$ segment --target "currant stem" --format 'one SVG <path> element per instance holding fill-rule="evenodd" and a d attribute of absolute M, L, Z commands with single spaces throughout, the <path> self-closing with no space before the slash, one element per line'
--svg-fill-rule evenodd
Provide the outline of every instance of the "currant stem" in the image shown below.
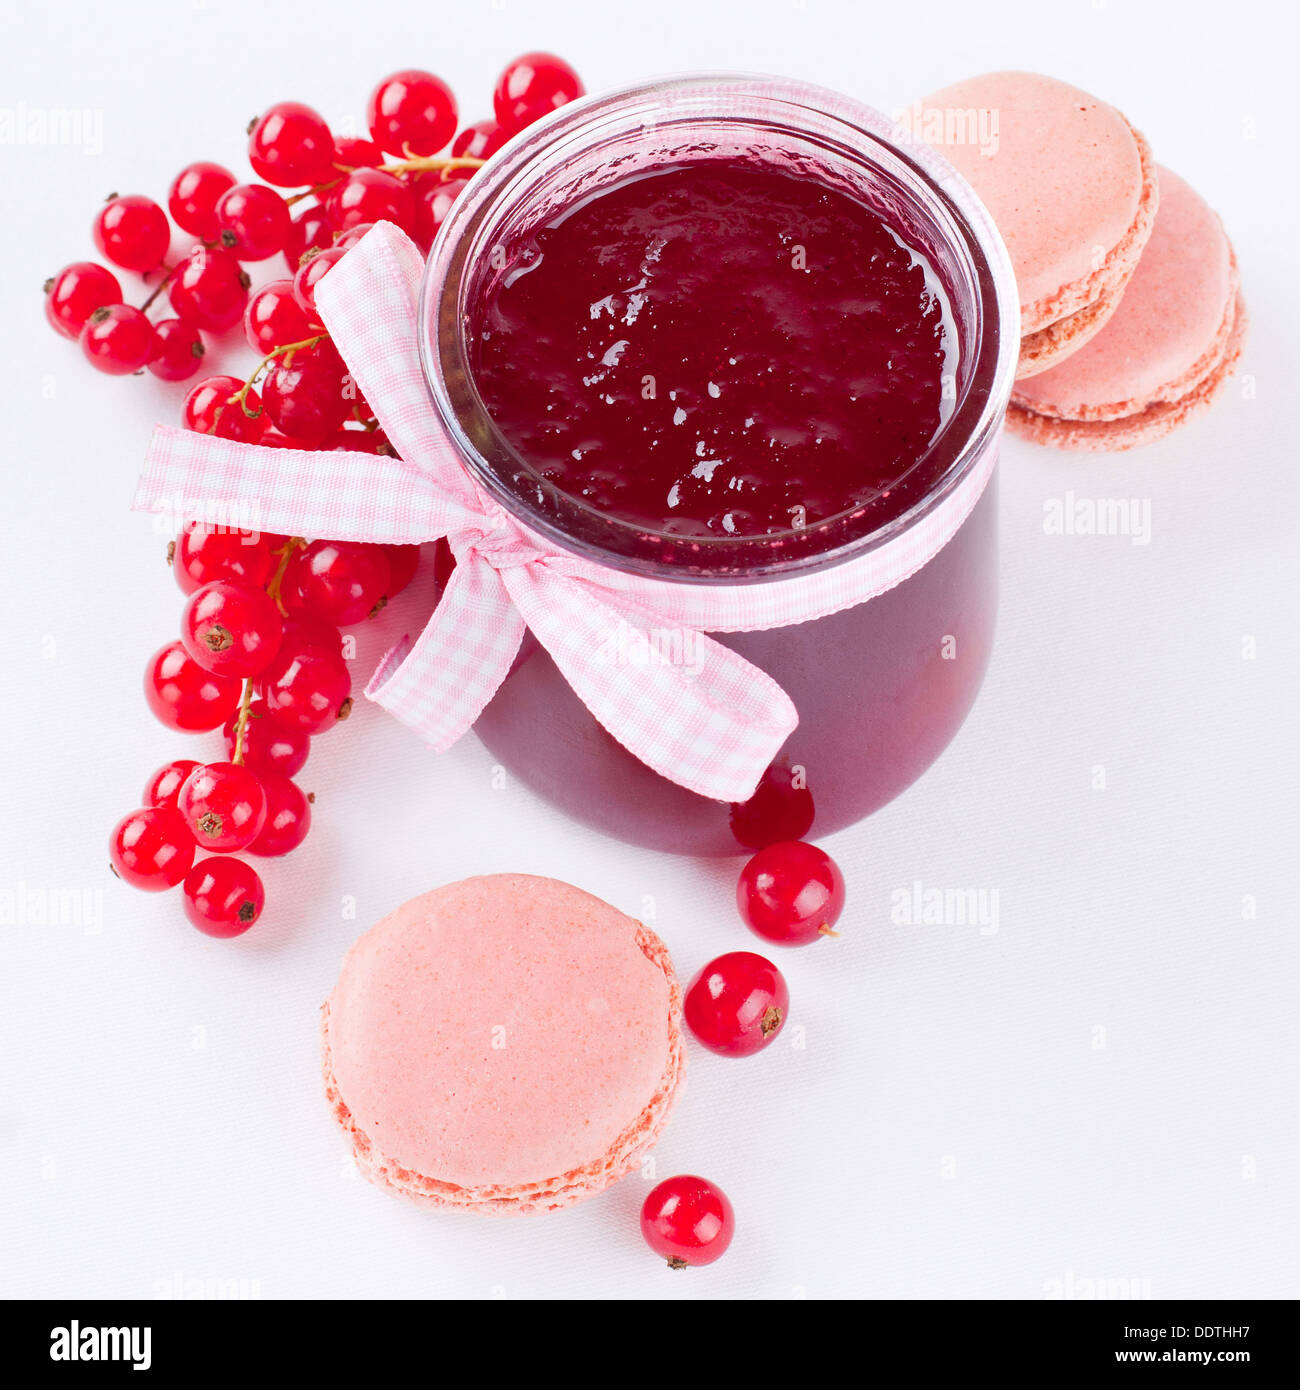
<path fill-rule="evenodd" d="M 378 166 L 379 171 L 394 175 L 435 170 L 441 170 L 444 177 L 459 169 L 479 169 L 486 161 L 482 159 L 466 156 L 432 156 L 416 157 L 390 162 Z M 286 204 L 291 207 L 311 196 L 320 197 L 336 187 L 355 167 L 364 167 L 335 165 L 341 172 L 338 178 L 310 187 L 292 195 L 285 199 Z"/>
<path fill-rule="evenodd" d="M 282 356 L 288 365 L 294 351 L 312 349 L 330 336 L 326 333 L 322 333 L 311 338 L 276 347 L 260 361 L 238 392 L 232 394 L 225 404 L 238 403 L 244 414 L 251 418 L 257 418 L 261 410 L 250 410 L 247 405 L 247 396 L 258 378 L 274 360 Z"/>
<path fill-rule="evenodd" d="M 293 555 L 298 549 L 306 547 L 307 541 L 300 537 L 291 537 L 276 553 L 279 557 L 277 569 L 266 585 L 266 592 L 276 604 L 282 616 L 287 616 L 287 611 L 281 597 L 281 588 L 289 564 Z"/>
<path fill-rule="evenodd" d="M 234 726 L 234 746 L 232 754 L 232 762 L 242 766 L 244 759 L 244 744 L 254 687 L 253 678 L 245 678 L 240 706 Z"/>
<path fill-rule="evenodd" d="M 141 306 L 141 312 L 146 312 L 154 303 L 184 262 L 183 260 L 166 269 L 166 273 Z"/>

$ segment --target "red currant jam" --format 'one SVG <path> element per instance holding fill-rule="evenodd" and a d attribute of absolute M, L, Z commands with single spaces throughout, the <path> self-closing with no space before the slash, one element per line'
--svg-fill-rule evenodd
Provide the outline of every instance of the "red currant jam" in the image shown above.
<path fill-rule="evenodd" d="M 652 170 L 576 204 L 502 250 L 510 272 L 496 277 L 471 311 L 467 343 L 472 372 L 487 411 L 527 465 L 561 492 L 647 531 L 686 537 L 768 536 L 824 520 L 878 499 L 922 455 L 949 415 L 958 339 L 945 288 L 930 263 L 875 211 L 825 183 L 737 160 L 702 159 Z"/>

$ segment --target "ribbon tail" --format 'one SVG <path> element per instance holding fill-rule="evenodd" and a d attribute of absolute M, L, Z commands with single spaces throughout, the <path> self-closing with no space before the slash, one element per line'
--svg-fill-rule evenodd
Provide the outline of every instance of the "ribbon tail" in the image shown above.
<path fill-rule="evenodd" d="M 593 586 L 536 564 L 505 569 L 500 576 L 527 624 L 595 718 L 634 755 L 660 775 L 703 796 L 720 801 L 741 802 L 752 796 L 762 775 L 799 721 L 796 708 L 781 687 L 763 672 L 706 635 L 688 629 L 655 627 L 656 619 L 631 605 L 612 606 Z"/>
<path fill-rule="evenodd" d="M 479 555 L 457 563 L 435 611 L 413 646 L 405 639 L 386 654 L 366 688 L 365 695 L 416 731 L 439 751 L 451 746 L 475 721 L 509 671 L 524 635 L 524 623 L 496 571 Z"/>
<path fill-rule="evenodd" d="M 377 543 L 416 543 L 435 539 L 481 519 L 454 497 L 439 491 L 434 481 L 407 468 L 395 457 L 358 452 L 281 449 L 238 443 L 182 429 L 158 426 L 155 430 L 132 505 L 133 510 L 164 514 L 173 518 L 175 531 L 194 520 L 225 529 Z"/>

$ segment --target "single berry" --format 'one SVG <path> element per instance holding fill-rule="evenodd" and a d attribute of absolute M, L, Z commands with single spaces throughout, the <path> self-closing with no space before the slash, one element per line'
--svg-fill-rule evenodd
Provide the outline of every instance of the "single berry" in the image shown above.
<path fill-rule="evenodd" d="M 305 646 L 285 641 L 278 655 L 261 679 L 261 694 L 269 713 L 280 722 L 310 734 L 322 733 L 347 716 L 351 707 L 351 680 L 346 663 L 341 655 L 318 646 Z"/>
<path fill-rule="evenodd" d="M 250 704 L 244 726 L 242 743 L 238 749 L 243 765 L 263 779 L 264 785 L 269 787 L 269 779 L 276 775 L 286 778 L 294 776 L 305 764 L 310 753 L 311 737 L 305 731 L 280 722 L 269 713 L 263 700 L 255 699 Z M 239 717 L 238 710 L 226 723 L 223 729 L 227 750 L 232 761 L 236 758 L 237 746 L 236 725 Z"/>
<path fill-rule="evenodd" d="M 389 559 L 390 577 L 385 596 L 389 598 L 394 597 L 408 586 L 416 572 L 420 557 L 420 545 L 386 544 L 384 548 Z"/>
<path fill-rule="evenodd" d="M 231 579 L 262 587 L 270 580 L 278 564 L 277 551 L 286 543 L 285 538 L 269 533 L 208 528 L 196 524 L 179 535 L 170 556 L 173 572 L 182 591 L 187 594 L 217 579 Z"/>
<path fill-rule="evenodd" d="M 198 161 L 186 166 L 176 177 L 169 192 L 168 207 L 173 221 L 184 231 L 204 241 L 216 241 L 219 234 L 219 225 L 216 212 L 218 201 L 224 193 L 236 183 L 235 175 L 222 166 L 208 161 Z"/>
<path fill-rule="evenodd" d="M 451 153 L 454 158 L 466 158 L 487 159 L 504 145 L 508 137 L 495 120 L 488 119 L 471 124 L 459 131 L 452 143 Z"/>
<path fill-rule="evenodd" d="M 187 429 L 238 442 L 258 442 L 265 432 L 266 417 L 258 391 L 251 388 L 246 392 L 242 403 L 238 398 L 245 384 L 232 376 L 221 375 L 203 379 L 189 391 L 182 408 L 182 423 Z"/>
<path fill-rule="evenodd" d="M 844 880 L 838 866 L 821 848 L 800 841 L 781 841 L 762 849 L 747 863 L 740 876 L 736 898 L 742 918 L 752 930 L 770 942 L 796 947 L 835 934 L 832 930 L 843 909 L 845 898 Z"/>
<path fill-rule="evenodd" d="M 151 199 L 138 195 L 112 196 L 98 213 L 92 228 L 93 239 L 100 252 L 115 265 L 125 269 L 140 272 L 151 271 L 162 263 L 170 243 L 170 229 L 166 214 L 160 206 Z"/>
<path fill-rule="evenodd" d="M 346 656 L 344 636 L 338 627 L 316 614 L 303 611 L 295 611 L 286 619 L 284 642 L 303 649 L 313 648 L 340 656 Z"/>
<path fill-rule="evenodd" d="M 457 130 L 457 108 L 455 98 L 447 84 L 433 74 L 418 70 L 406 70 L 389 76 L 377 85 L 368 101 L 367 122 L 373 141 L 383 150 L 406 157 L 434 155 L 444 148 Z"/>
<path fill-rule="evenodd" d="M 801 768 L 793 768 L 774 763 L 766 769 L 755 792 L 747 802 L 732 804 L 730 819 L 732 833 L 741 845 L 756 851 L 779 841 L 802 839 L 812 827 L 815 813 L 814 801 Z"/>
<path fill-rule="evenodd" d="M 298 306 L 310 324 L 319 325 L 320 321 L 315 301 L 315 289 L 319 282 L 346 253 L 346 248 L 336 246 L 314 254 L 300 266 L 293 279 L 292 292 Z"/>
<path fill-rule="evenodd" d="M 334 231 L 323 206 L 316 205 L 307 208 L 293 218 L 284 252 L 291 276 L 310 252 L 327 249 L 333 242 Z"/>
<path fill-rule="evenodd" d="M 343 136 L 335 136 L 333 162 L 336 168 L 346 171 L 360 167 L 378 167 L 386 161 L 383 150 L 371 140 L 359 137 Z"/>
<path fill-rule="evenodd" d="M 266 284 L 250 297 L 244 316 L 244 335 L 252 349 L 263 356 L 282 346 L 303 341 L 311 335 L 312 326 L 294 296 L 292 279 L 277 279 Z"/>
<path fill-rule="evenodd" d="M 276 186 L 294 188 L 326 182 L 333 177 L 334 140 L 327 124 L 315 110 L 301 103 L 287 101 L 276 104 L 252 124 L 249 132 L 248 153 L 249 161 L 259 177 Z"/>
<path fill-rule="evenodd" d="M 317 444 L 342 424 L 349 414 L 355 395 L 347 369 L 333 343 L 327 339 L 313 347 L 298 350 L 273 364 L 262 381 L 262 400 L 272 423 L 287 436 Z"/>
<path fill-rule="evenodd" d="M 99 371 L 113 375 L 123 375 L 138 372 L 146 366 L 154 352 L 155 340 L 153 327 L 142 311 L 129 305 L 119 303 L 102 306 L 92 312 L 81 334 L 80 343 L 84 356 Z"/>
<path fill-rule="evenodd" d="M 469 179 L 462 177 L 443 178 L 440 172 L 436 171 L 419 176 L 415 181 L 412 188 L 416 203 L 414 240 L 427 251 L 456 199 L 468 184 Z"/>
<path fill-rule="evenodd" d="M 680 1175 L 665 1180 L 654 1187 L 645 1200 L 641 1213 L 641 1230 L 646 1243 L 674 1269 L 713 1263 L 725 1253 L 734 1235 L 735 1220 L 732 1206 L 724 1193 L 713 1183 L 694 1175 Z"/>
<path fill-rule="evenodd" d="M 261 184 L 236 184 L 226 191 L 216 205 L 220 243 L 241 261 L 259 261 L 267 259 L 284 249 L 290 237 L 292 217 L 284 198 L 273 189 Z"/>
<path fill-rule="evenodd" d="M 264 907 L 265 895 L 261 878 L 253 868 L 242 861 L 224 856 L 217 856 L 198 861 L 184 878 L 183 896 L 186 916 L 196 928 L 207 935 L 219 938 L 232 938 L 243 934 L 256 922 Z"/>
<path fill-rule="evenodd" d="M 179 318 L 167 318 L 154 323 L 154 342 L 152 354 L 146 366 L 152 374 L 165 381 L 181 381 L 193 376 L 201 366 L 205 348 L 201 334 L 194 326 Z"/>
<path fill-rule="evenodd" d="M 335 231 L 344 232 L 361 223 L 373 223 L 384 220 L 394 223 L 409 235 L 413 231 L 415 219 L 415 203 L 410 189 L 394 175 L 370 168 L 360 168 L 345 176 L 329 193 L 326 200 L 326 215 Z"/>
<path fill-rule="evenodd" d="M 240 321 L 248 298 L 249 277 L 231 252 L 220 247 L 200 246 L 193 247 L 168 284 L 168 294 L 172 307 L 178 316 L 200 328 L 215 333 L 224 332 Z"/>
<path fill-rule="evenodd" d="M 174 810 L 180 788 L 189 775 L 200 764 L 192 759 L 178 759 L 164 765 L 153 774 L 145 786 L 143 802 L 146 807 L 167 807 Z"/>
<path fill-rule="evenodd" d="M 382 545 L 353 542 L 316 541 L 294 556 L 286 573 L 285 586 L 293 598 L 287 605 L 295 612 L 304 610 L 338 627 L 344 627 L 363 621 L 387 596 L 391 578 L 391 568 L 386 548 Z"/>
<path fill-rule="evenodd" d="M 283 625 L 278 607 L 265 590 L 231 580 L 217 580 L 197 590 L 188 600 L 182 617 L 181 634 L 186 650 L 199 665 L 218 674 L 239 678 L 249 678 L 261 672 L 273 659 L 281 644 Z"/>
<path fill-rule="evenodd" d="M 281 856 L 290 852 L 301 844 L 310 829 L 311 819 L 311 807 L 307 797 L 289 777 L 264 773 L 261 778 L 267 801 L 266 820 L 259 835 L 249 846 L 248 853 L 265 857 Z"/>
<path fill-rule="evenodd" d="M 552 111 L 582 95 L 585 89 L 574 69 L 562 59 L 546 52 L 531 52 L 513 61 L 502 73 L 494 92 L 494 111 L 497 123 L 508 135 L 513 134 Z"/>
<path fill-rule="evenodd" d="M 144 683 L 146 700 L 153 714 L 167 727 L 184 732 L 203 732 L 220 727 L 238 706 L 241 692 L 240 682 L 205 671 L 189 655 L 179 640 L 166 645 L 153 655 L 146 669 Z"/>
<path fill-rule="evenodd" d="M 78 339 L 91 314 L 97 309 L 122 302 L 121 288 L 117 278 L 105 267 L 89 262 L 77 262 L 63 268 L 45 283 L 45 308 L 47 320 L 61 335 L 71 339 Z"/>
<path fill-rule="evenodd" d="M 177 806 L 199 847 L 210 852 L 227 853 L 242 849 L 251 843 L 261 831 L 266 818 L 267 802 L 260 780 L 248 769 L 232 762 L 219 762 L 199 766 L 192 771 L 178 793 Z"/>
<path fill-rule="evenodd" d="M 110 861 L 119 878 L 134 887 L 147 891 L 162 891 L 175 886 L 184 878 L 194 860 L 195 842 L 183 819 L 175 808 L 170 806 L 151 806 L 131 812 L 116 825 L 110 838 Z"/>
<path fill-rule="evenodd" d="M 684 998 L 684 1015 L 689 1028 L 708 1049 L 725 1056 L 749 1056 L 763 1049 L 778 1036 L 788 1013 L 789 997 L 787 985 L 779 970 L 763 957 L 751 952 L 732 952 L 718 957 L 705 966 L 692 981 Z"/>

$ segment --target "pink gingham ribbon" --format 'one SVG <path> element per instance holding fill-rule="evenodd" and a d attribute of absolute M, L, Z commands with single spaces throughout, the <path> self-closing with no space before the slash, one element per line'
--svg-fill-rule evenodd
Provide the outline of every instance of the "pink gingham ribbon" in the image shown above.
<path fill-rule="evenodd" d="M 679 584 L 620 573 L 556 548 L 506 513 L 468 474 L 432 405 L 418 354 L 417 305 L 424 260 L 412 242 L 391 224 L 380 223 L 318 284 L 317 301 L 324 323 L 398 456 L 267 448 L 161 426 L 155 432 L 133 504 L 136 510 L 191 515 L 198 509 L 256 516 L 258 528 L 276 533 L 375 543 L 419 543 L 445 537 L 458 562 L 436 608 L 414 643 L 405 637 L 380 661 L 365 694 L 443 750 L 470 728 L 508 673 L 528 627 L 600 724 L 655 772 L 705 797 L 743 802 L 799 721 L 791 700 L 770 677 L 704 633 L 770 628 L 808 621 L 866 600 L 898 583 L 939 551 L 969 513 L 993 468 L 993 450 L 941 504 L 902 536 L 858 559 L 806 576 L 735 587 Z M 665 632 L 673 630 L 689 661 L 658 659 Z M 628 652 L 650 653 L 650 659 L 626 660 Z"/>

